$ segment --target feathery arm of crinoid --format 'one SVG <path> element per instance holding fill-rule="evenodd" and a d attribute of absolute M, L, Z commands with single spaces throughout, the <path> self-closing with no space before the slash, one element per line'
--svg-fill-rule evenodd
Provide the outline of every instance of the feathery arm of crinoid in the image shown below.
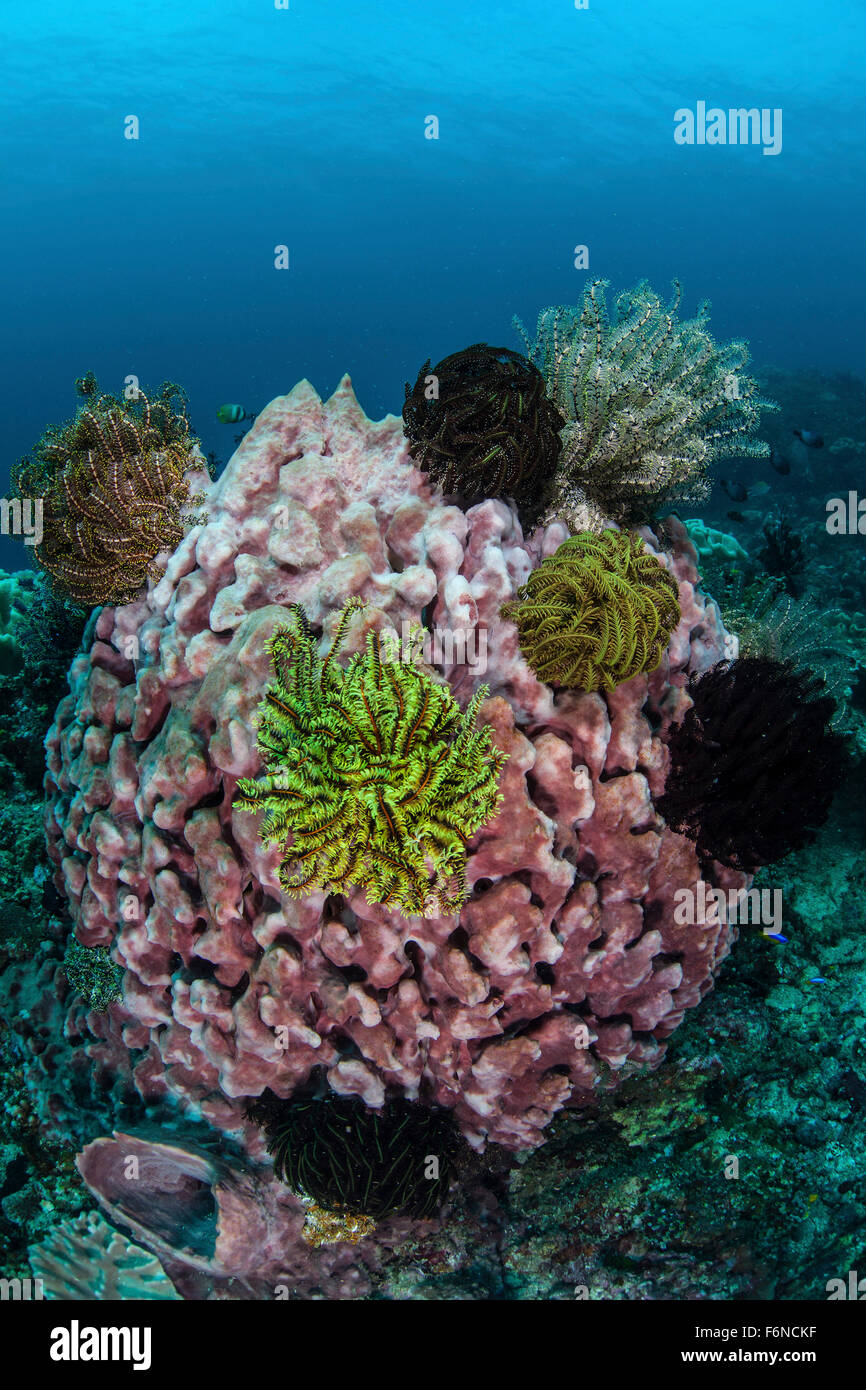
<path fill-rule="evenodd" d="M 193 509 L 204 499 L 191 491 L 190 477 L 206 466 L 189 428 L 185 396 L 175 384 L 165 383 L 152 397 L 140 390 L 130 400 L 99 393 L 95 379 L 90 373 L 75 384 L 83 401 L 73 420 L 61 426 L 49 426 L 32 451 L 13 470 L 13 488 L 19 495 L 43 498 L 43 539 L 35 549 L 36 562 L 50 575 L 58 590 L 87 606 L 124 603 L 135 597 L 149 578 L 159 578 L 157 556 L 164 550 L 174 550 L 190 527 L 206 519 Z"/>
<path fill-rule="evenodd" d="M 616 297 L 613 319 L 609 319 L 605 292 L 608 282 L 599 279 L 586 287 L 582 307 L 554 306 L 540 312 L 534 344 L 518 319 L 514 322 L 526 345 L 530 361 L 542 371 L 549 396 L 564 417 L 563 452 L 546 500 L 545 520 L 574 518 L 582 499 L 598 506 L 611 518 L 624 523 L 645 520 L 675 501 L 700 502 L 708 496 L 707 464 L 723 455 L 766 456 L 769 447 L 755 437 L 762 410 L 778 408 L 759 396 L 756 382 L 744 372 L 750 356 L 745 342 L 717 345 L 708 330 L 709 305 L 702 303 L 695 318 L 681 321 L 677 315 L 682 291 L 675 281 L 672 301 L 666 306 L 645 281 Z"/>
<path fill-rule="evenodd" d="M 258 747 L 267 772 L 262 778 L 240 780 L 235 806 L 263 814 L 261 838 L 286 850 L 279 877 L 285 892 L 295 897 L 322 887 L 336 892 L 360 885 L 370 901 L 412 914 L 458 911 L 465 895 L 465 852 L 467 840 L 495 815 L 501 800 L 497 782 L 507 756 L 492 745 L 490 729 L 477 727 L 478 708 L 487 692 L 482 688 L 463 715 L 449 690 L 413 662 L 398 662 L 374 631 L 367 635 L 365 649 L 342 666 L 335 658 L 351 621 L 363 604 L 354 599 L 342 610 L 331 646 L 323 660 L 302 610 L 293 607 L 289 624 L 277 630 L 269 644 L 274 677 L 259 707 Z"/>
<path fill-rule="evenodd" d="M 540 679 L 550 684 L 586 690 L 612 689 L 639 673 L 657 669 L 680 614 L 676 581 L 636 536 L 608 529 L 599 536 L 586 531 L 565 541 L 555 553 L 533 570 L 513 601 L 503 606 L 502 616 L 516 624 L 522 653 Z"/>

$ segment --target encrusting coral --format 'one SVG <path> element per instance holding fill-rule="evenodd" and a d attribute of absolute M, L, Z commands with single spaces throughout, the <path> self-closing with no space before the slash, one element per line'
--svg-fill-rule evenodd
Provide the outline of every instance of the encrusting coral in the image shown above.
<path fill-rule="evenodd" d="M 676 581 L 637 536 L 606 529 L 600 536 L 586 531 L 568 539 L 530 575 L 514 600 L 502 608 L 502 616 L 516 623 L 522 653 L 539 678 L 552 685 L 587 690 L 612 689 L 641 672 L 655 671 L 680 617 Z"/>
<path fill-rule="evenodd" d="M 546 500 L 546 519 L 563 518 L 573 531 L 583 527 L 587 500 L 616 522 L 644 521 L 674 501 L 703 501 L 708 494 L 707 463 L 725 455 L 766 457 L 770 447 L 753 437 L 762 409 L 775 408 L 759 396 L 756 383 L 743 372 L 750 355 L 743 341 L 719 346 L 708 332 L 709 305 L 702 303 L 695 318 L 683 322 L 676 317 L 682 291 L 675 281 L 673 302 L 666 306 L 645 281 L 617 296 L 612 321 L 608 317 L 604 279 L 588 284 L 581 307 L 553 306 L 540 312 L 534 344 L 518 319 L 513 322 L 525 341 L 530 360 L 542 370 L 550 397 L 567 422 L 563 432 L 563 453 Z"/>
<path fill-rule="evenodd" d="M 202 496 L 193 489 L 208 481 L 206 463 L 190 431 L 184 394 L 173 383 L 165 383 L 151 399 L 140 388 L 127 400 L 99 393 L 95 379 L 90 373 L 75 384 L 84 401 L 71 422 L 47 429 L 29 456 L 21 460 L 12 473 L 13 490 L 22 497 L 43 499 L 43 539 L 33 550 L 37 563 L 49 573 L 61 592 L 87 606 L 130 601 L 159 570 L 158 555 L 174 550 L 190 527 L 203 519 L 193 511 Z"/>
<path fill-rule="evenodd" d="M 545 393 L 545 383 L 538 369 L 515 351 L 479 343 L 443 359 L 431 372 L 429 359 L 419 373 L 413 389 L 407 383 L 403 419 L 410 452 L 415 461 L 446 494 L 457 494 L 465 505 L 496 497 L 511 497 L 523 508 L 531 510 L 538 502 L 555 469 L 562 448 L 560 432 L 566 422 Z"/>
<path fill-rule="evenodd" d="M 292 606 L 294 624 L 279 628 L 268 642 L 276 676 L 260 707 L 258 746 L 269 773 L 262 780 L 241 779 L 235 805 L 240 809 L 265 812 L 261 830 L 263 841 L 288 847 L 288 856 L 280 868 L 280 884 L 289 895 L 301 897 L 318 888 L 338 892 L 355 885 L 364 888 L 368 900 L 411 913 L 458 911 L 465 897 L 465 843 L 492 818 L 501 802 L 497 781 L 507 756 L 491 746 L 490 728 L 475 728 L 478 709 L 488 691 L 482 686 L 462 714 L 447 684 L 435 680 L 411 661 L 404 663 L 385 652 L 379 632 L 368 633 L 365 652 L 352 657 L 345 671 L 334 659 L 350 620 L 365 604 L 355 599 L 344 607 L 328 654 L 322 662 L 302 607 Z"/>
<path fill-rule="evenodd" d="M 750 873 L 807 844 L 825 820 L 845 766 L 845 740 L 829 728 L 836 707 L 833 699 L 822 693 L 825 683 L 808 671 L 797 670 L 791 665 L 756 656 L 722 662 L 690 680 L 687 690 L 693 703 L 669 737 L 671 765 L 663 794 L 655 805 L 670 827 L 694 840 L 700 856 Z"/>

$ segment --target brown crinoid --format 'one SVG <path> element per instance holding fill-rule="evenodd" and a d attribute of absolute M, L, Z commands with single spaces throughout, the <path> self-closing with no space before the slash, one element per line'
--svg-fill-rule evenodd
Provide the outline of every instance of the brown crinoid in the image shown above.
<path fill-rule="evenodd" d="M 191 493 L 190 476 L 206 468 L 190 430 L 185 397 L 177 386 L 166 382 L 151 397 L 139 389 L 131 400 L 99 394 L 95 379 L 90 373 L 75 384 L 84 402 L 71 422 L 47 429 L 31 453 L 13 472 L 13 488 L 19 495 L 43 499 L 43 540 L 35 549 L 36 560 L 51 576 L 57 587 L 79 603 L 90 606 L 128 602 L 161 570 L 156 560 L 161 551 L 175 549 L 191 525 L 204 519 L 192 509 L 203 499 Z"/>

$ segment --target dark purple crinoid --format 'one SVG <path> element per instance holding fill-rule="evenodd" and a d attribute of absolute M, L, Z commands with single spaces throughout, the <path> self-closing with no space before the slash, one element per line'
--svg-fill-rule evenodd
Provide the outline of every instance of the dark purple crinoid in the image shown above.
<path fill-rule="evenodd" d="M 410 452 L 418 467 L 448 494 L 459 494 L 466 505 L 508 495 L 530 513 L 553 474 L 563 445 L 559 434 L 566 422 L 546 393 L 544 379 L 537 367 L 515 351 L 479 343 L 445 358 L 431 372 L 429 359 L 420 370 L 413 389 L 407 382 L 403 419 Z"/>
<path fill-rule="evenodd" d="M 828 728 L 836 706 L 820 677 L 787 664 L 759 657 L 720 663 L 690 681 L 687 690 L 694 703 L 670 737 L 671 766 L 664 793 L 655 806 L 671 828 L 695 841 L 700 856 L 749 873 L 807 844 L 826 819 L 845 764 L 844 739 Z"/>

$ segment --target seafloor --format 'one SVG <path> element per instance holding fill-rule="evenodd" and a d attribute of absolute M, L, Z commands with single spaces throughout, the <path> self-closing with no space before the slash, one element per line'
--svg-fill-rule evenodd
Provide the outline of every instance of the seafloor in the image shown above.
<path fill-rule="evenodd" d="M 765 433 L 791 460 L 791 472 L 778 478 L 753 461 L 732 466 L 731 478 L 768 477 L 773 490 L 734 504 L 718 492 L 705 519 L 757 555 L 767 519 L 783 515 L 802 548 L 796 585 L 811 602 L 810 626 L 832 649 L 827 672 L 843 703 L 839 726 L 850 734 L 852 767 L 827 823 L 812 846 L 763 872 L 757 881 L 783 890 L 783 941 L 745 926 L 709 997 L 685 1017 L 658 1072 L 628 1080 L 594 1110 L 559 1114 L 537 1151 L 517 1157 L 495 1147 L 464 1164 L 440 1224 L 422 1236 L 410 1233 L 383 1267 L 370 1271 L 367 1297 L 391 1299 L 825 1299 L 827 1281 L 866 1267 L 866 899 L 863 712 L 866 705 L 866 588 L 861 537 L 828 537 L 824 528 L 824 500 L 847 486 L 866 454 L 866 387 L 854 378 L 767 372 L 766 391 L 783 406 Z M 28 1250 L 66 1220 L 95 1207 L 74 1166 L 75 1148 L 38 1120 L 34 1076 L 18 1037 L 21 1015 L 39 1000 L 17 987 L 23 962 L 34 976 L 46 957 L 64 958 L 70 925 L 53 890 L 42 832 L 42 744 L 78 634 L 75 621 L 46 635 L 31 574 L 0 578 L 0 1014 L 0 1268 L 7 1277 L 29 1275 Z M 827 444 L 821 455 L 790 447 L 792 426 L 820 424 Z M 16 608 L 33 616 L 22 662 L 16 657 L 13 616 Z M 110 998 L 113 968 L 106 960 L 103 987 Z"/>

